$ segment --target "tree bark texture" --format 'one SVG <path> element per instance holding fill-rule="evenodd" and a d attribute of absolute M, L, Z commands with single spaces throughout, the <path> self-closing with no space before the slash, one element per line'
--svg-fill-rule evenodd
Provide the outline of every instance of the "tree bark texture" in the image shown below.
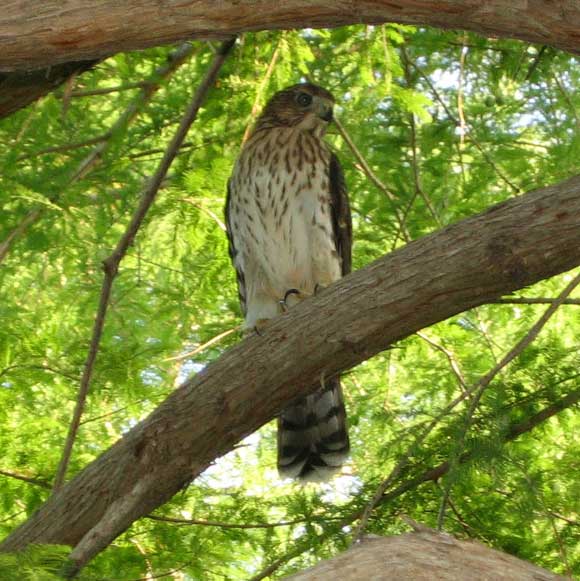
<path fill-rule="evenodd" d="M 390 22 L 430 25 L 443 28 L 467 29 L 484 35 L 505 36 L 553 46 L 575 53 L 580 53 L 580 6 L 576 0 L 288 0 L 282 2 L 271 0 L 127 0 L 123 2 L 115 0 L 14 0 L 4 3 L 0 15 L 0 71 L 28 70 L 66 62 L 99 59 L 119 52 L 144 48 L 189 39 L 221 38 L 246 31 L 315 27 L 332 27 L 360 23 L 376 24 Z"/>
<path fill-rule="evenodd" d="M 74 545 L 71 557 L 79 568 L 139 518 L 165 502 L 209 466 L 213 460 L 233 449 L 236 443 L 275 416 L 288 402 L 316 388 L 321 379 L 352 367 L 420 329 L 548 277 L 580 265 L 580 175 L 566 181 L 519 196 L 416 241 L 347 276 L 324 291 L 270 322 L 261 334 L 248 337 L 171 394 L 164 403 L 45 503 L 43 507 L 0 545 L 0 551 L 16 550 L 30 543 L 57 543 Z"/>
<path fill-rule="evenodd" d="M 4 73 L 0 73 L 0 119 L 7 116 L 37 100 L 55 89 L 72 76 L 84 72 L 99 61 L 88 61 L 86 62 L 70 62 L 42 69 Z"/>
<path fill-rule="evenodd" d="M 501 580 L 510 581 L 557 581 L 566 579 L 515 557 L 489 548 L 478 542 L 457 540 L 449 535 L 422 527 L 424 531 L 389 537 L 366 536 L 360 544 L 337 556 L 300 573 L 284 578 L 288 581 L 399 581 L 403 580 L 422 581 L 456 581 L 460 580 L 479 581 Z"/>

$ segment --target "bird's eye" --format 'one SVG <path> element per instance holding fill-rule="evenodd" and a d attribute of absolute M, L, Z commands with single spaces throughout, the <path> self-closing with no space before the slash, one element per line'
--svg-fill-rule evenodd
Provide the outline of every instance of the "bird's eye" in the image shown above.
<path fill-rule="evenodd" d="M 303 93 L 299 93 L 296 99 L 298 104 L 301 106 L 305 107 L 311 104 L 312 100 L 312 96 L 310 94 L 302 92 Z"/>

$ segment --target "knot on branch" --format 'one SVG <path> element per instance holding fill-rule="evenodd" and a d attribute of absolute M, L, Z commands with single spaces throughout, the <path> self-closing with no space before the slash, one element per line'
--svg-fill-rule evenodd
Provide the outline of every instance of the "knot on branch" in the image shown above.
<path fill-rule="evenodd" d="M 513 250 L 516 242 L 515 238 L 504 237 L 495 239 L 487 245 L 486 250 L 487 257 L 492 269 L 510 277 L 514 283 L 522 284 L 529 279 L 530 275 L 524 259 Z"/>

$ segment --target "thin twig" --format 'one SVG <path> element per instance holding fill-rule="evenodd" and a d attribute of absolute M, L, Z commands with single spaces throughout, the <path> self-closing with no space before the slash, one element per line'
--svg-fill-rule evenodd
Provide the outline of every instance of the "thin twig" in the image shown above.
<path fill-rule="evenodd" d="M 25 159 L 35 158 L 42 155 L 54 153 L 59 153 L 74 150 L 93 145 L 99 144 L 107 138 L 108 133 L 96 137 L 73 143 L 67 143 L 55 146 L 48 147 L 41 150 L 25 153 L 18 156 L 17 161 L 27 160 Z"/>
<path fill-rule="evenodd" d="M 472 133 L 468 125 L 466 128 L 466 137 L 478 150 L 482 155 L 488 164 L 493 168 L 495 172 L 505 184 L 509 186 L 515 193 L 521 193 L 521 188 L 515 185 L 503 172 L 489 155 Z M 435 98 L 440 104 L 451 121 L 457 126 L 461 125 L 460 120 L 452 113 L 426 73 L 416 63 L 410 62 L 411 66 L 415 69 L 424 80 L 429 87 Z"/>
<path fill-rule="evenodd" d="M 580 282 L 580 275 L 579 273 L 527 333 L 510 352 L 474 385 L 463 392 L 448 404 L 426 427 L 415 439 L 404 456 L 399 461 L 385 480 L 380 484 L 372 498 L 363 511 L 359 524 L 353 535 L 353 542 L 357 542 L 362 536 L 372 512 L 385 496 L 390 486 L 409 463 L 414 452 L 423 442 L 440 421 L 461 402 L 467 398 L 471 398 L 471 407 L 476 406 L 483 391 L 501 370 L 523 351 L 536 337 L 539 332 L 560 305 Z M 446 465 L 445 474 L 449 469 L 451 462 L 447 461 L 435 470 L 439 470 L 442 466 Z M 462 463 L 463 454 L 459 459 L 459 463 Z"/>
<path fill-rule="evenodd" d="M 463 103 L 464 77 L 465 73 L 465 65 L 468 48 L 463 44 L 460 53 L 460 64 L 458 80 L 457 97 L 457 107 L 459 119 L 460 141 L 460 149 L 463 149 L 466 134 L 468 130 L 465 118 Z M 465 44 L 467 35 L 463 34 L 463 41 Z"/>
<path fill-rule="evenodd" d="M 146 568 L 146 577 L 143 578 L 144 581 L 151 581 L 155 578 L 154 576 L 153 567 L 151 561 L 148 556 L 146 551 L 139 541 L 140 540 L 134 538 L 129 541 L 134 545 L 143 558 Z"/>
<path fill-rule="evenodd" d="M 21 515 L 22 514 L 27 512 L 27 509 L 25 508 L 4 518 L 0 520 L 0 524 L 4 523 L 17 517 Z"/>
<path fill-rule="evenodd" d="M 499 363 L 478 382 L 476 391 L 471 399 L 469 407 L 465 415 L 465 421 L 458 439 L 455 452 L 449 461 L 451 467 L 455 468 L 465 445 L 465 439 L 472 424 L 474 414 L 485 390 L 495 376 L 505 367 L 525 350 L 537 337 L 540 332 L 558 309 L 562 303 L 580 283 L 580 273 L 578 273 L 566 287 L 558 297 L 546 310 L 526 334 L 502 359 Z M 443 523 L 447 502 L 452 486 L 452 481 L 447 481 L 445 488 L 445 492 L 442 499 L 436 527 L 441 530 Z"/>
<path fill-rule="evenodd" d="M 128 90 L 145 87 L 149 81 L 140 81 L 138 82 L 128 83 L 124 85 L 117 85 L 117 86 L 101 88 L 89 90 L 75 90 L 70 93 L 70 97 L 75 98 L 80 98 L 85 97 L 102 95 L 109 94 L 115 92 L 122 92 Z"/>
<path fill-rule="evenodd" d="M 146 103 L 150 101 L 161 86 L 162 81 L 166 79 L 191 57 L 194 51 L 194 46 L 186 42 L 181 45 L 170 55 L 164 65 L 155 70 L 149 81 L 145 82 L 137 97 L 130 104 L 109 130 L 104 134 L 104 138 L 80 163 L 70 179 L 71 184 L 85 177 L 90 170 L 98 163 L 110 145 L 112 138 L 127 127 L 136 117 Z"/>
<path fill-rule="evenodd" d="M 45 210 L 45 207 L 39 207 L 29 212 L 16 228 L 14 228 L 0 245 L 0 263 L 2 263 L 7 255 L 14 241 L 19 237 L 27 230 L 29 226 L 35 223 Z"/>
<path fill-rule="evenodd" d="M 110 140 L 135 119 L 142 108 L 154 95 L 161 85 L 162 81 L 166 79 L 194 53 L 194 47 L 188 43 L 184 43 L 173 52 L 168 58 L 168 62 L 155 70 L 148 81 L 144 82 L 144 86 L 137 97 L 127 108 L 108 131 L 102 135 L 79 143 L 52 147 L 42 151 L 31 154 L 25 154 L 19 159 L 43 153 L 51 153 L 91 145 L 96 145 L 83 159 L 69 178 L 63 190 L 85 177 L 95 166 L 109 146 Z M 6 238 L 0 245 L 0 263 L 4 260 L 12 245 L 29 227 L 40 219 L 46 209 L 42 207 L 31 210 L 24 219 Z M 55 202 L 55 198 L 51 198 L 50 202 Z"/>
<path fill-rule="evenodd" d="M 42 479 L 31 477 L 25 475 L 4 470 L 0 470 L 0 475 L 18 480 L 44 488 L 49 489 L 49 491 L 51 487 L 50 483 Z"/>
<path fill-rule="evenodd" d="M 563 521 L 572 526 L 576 527 L 580 527 L 580 521 L 571 519 L 560 514 L 552 511 L 548 511 L 551 516 L 555 518 Z"/>
<path fill-rule="evenodd" d="M 191 205 L 196 208 L 202 212 L 207 214 L 218 226 L 225 233 L 227 229 L 225 224 L 217 214 L 208 208 L 205 207 L 198 202 L 192 199 L 186 198 L 180 198 L 176 201 L 184 202 Z"/>
<path fill-rule="evenodd" d="M 151 515 L 147 515 L 145 518 L 152 520 L 182 525 L 208 526 L 229 529 L 267 529 L 285 526 L 292 526 L 298 524 L 303 524 L 309 522 L 318 522 L 313 520 L 301 519 L 271 523 L 258 523 L 252 524 L 230 523 L 216 521 L 212 521 L 200 519 L 183 519 Z M 320 519 L 321 523 L 330 520 L 337 520 L 335 519 Z"/>
<path fill-rule="evenodd" d="M 580 130 L 580 117 L 576 108 L 569 94 L 564 85 L 557 74 L 554 74 L 554 79 L 557 86 L 570 110 L 575 120 L 577 126 Z"/>
<path fill-rule="evenodd" d="M 74 381 L 78 381 L 78 376 L 73 375 L 54 368 L 46 365 L 30 364 L 15 364 L 7 367 L 0 371 L 0 377 L 1 377 L 9 373 L 10 371 L 20 369 L 34 369 L 48 372 L 56 374 Z"/>
<path fill-rule="evenodd" d="M 235 42 L 235 38 L 222 43 L 191 102 L 153 177 L 142 195 L 141 201 L 123 235 L 111 255 L 102 262 L 105 273 L 91 341 L 76 404 L 64 449 L 55 480 L 54 491 L 58 490 L 63 484 L 86 400 L 108 308 L 113 283 L 118 271 L 119 265 L 135 238 L 175 157 L 187 134 L 209 90 L 213 86 L 222 65 Z"/>
<path fill-rule="evenodd" d="M 561 536 L 558 530 L 556 525 L 555 520 L 549 513 L 547 517 L 550 523 L 553 532 L 557 542 L 561 559 L 564 564 L 567 576 L 570 581 L 574 581 L 574 576 L 573 576 L 566 547 L 562 540 Z"/>
<path fill-rule="evenodd" d="M 180 147 L 180 152 L 188 150 L 195 150 L 199 149 L 204 148 L 213 143 L 218 141 L 220 138 L 216 136 L 212 136 L 212 137 L 205 139 L 200 143 L 186 142 Z M 135 153 L 128 154 L 127 158 L 134 160 L 139 158 L 161 153 L 165 153 L 163 148 L 152 148 L 147 150 L 146 150 Z"/>
<path fill-rule="evenodd" d="M 528 71 L 523 81 L 529 81 L 539 64 L 547 49 L 547 45 L 543 45 L 538 52 L 535 57 L 528 69 Z"/>
<path fill-rule="evenodd" d="M 439 217 L 431 200 L 423 189 L 420 171 L 420 154 L 417 139 L 417 127 L 415 114 L 411 112 L 408 115 L 410 130 L 410 140 L 412 160 L 413 178 L 414 182 L 415 194 L 420 196 L 423 200 L 428 210 L 436 224 L 440 229 L 443 225 Z M 401 53 L 404 66 L 405 80 L 407 87 L 412 88 L 412 82 L 410 70 L 410 60 L 404 44 L 401 48 Z"/>
<path fill-rule="evenodd" d="M 363 156 L 342 124 L 336 117 L 334 123 L 345 142 L 357 160 L 362 170 L 371 181 L 393 204 L 393 209 L 399 225 L 401 234 L 406 242 L 410 241 L 411 237 L 406 227 L 405 227 L 403 218 L 397 206 L 397 197 L 376 175 L 370 167 L 366 160 Z"/>
<path fill-rule="evenodd" d="M 193 350 L 189 352 L 168 358 L 164 359 L 163 362 L 172 361 L 177 361 L 189 358 L 202 352 L 213 344 L 217 343 L 227 336 L 228 336 L 237 331 L 242 327 L 237 326 L 221 333 L 204 343 L 200 345 Z"/>
<path fill-rule="evenodd" d="M 254 121 L 260 109 L 262 97 L 265 90 L 268 85 L 280 53 L 280 40 L 274 50 L 265 74 L 256 92 L 255 98 L 242 140 L 242 146 L 247 140 L 251 133 Z"/>
<path fill-rule="evenodd" d="M 423 332 L 419 331 L 416 334 L 435 349 L 444 354 L 448 361 L 453 372 L 456 377 L 458 382 L 463 390 L 468 389 L 463 374 L 455 356 L 451 351 L 435 341 Z"/>

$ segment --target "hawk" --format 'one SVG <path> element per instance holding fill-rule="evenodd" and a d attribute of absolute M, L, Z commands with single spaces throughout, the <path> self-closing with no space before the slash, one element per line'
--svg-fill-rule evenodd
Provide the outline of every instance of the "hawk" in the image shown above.
<path fill-rule="evenodd" d="M 266 105 L 238 158 L 229 181 L 225 211 L 230 255 L 237 274 L 238 291 L 246 329 L 259 329 L 264 320 L 273 318 L 301 299 L 334 282 L 351 271 L 352 227 L 348 197 L 340 162 L 322 138 L 332 120 L 334 99 L 330 92 L 312 83 L 302 83 L 287 88 L 275 94 Z M 326 480 L 341 467 L 349 452 L 345 410 L 339 377 L 332 377 L 317 392 L 296 401 L 282 412 L 278 420 L 278 470 L 281 476 L 314 481 Z"/>

